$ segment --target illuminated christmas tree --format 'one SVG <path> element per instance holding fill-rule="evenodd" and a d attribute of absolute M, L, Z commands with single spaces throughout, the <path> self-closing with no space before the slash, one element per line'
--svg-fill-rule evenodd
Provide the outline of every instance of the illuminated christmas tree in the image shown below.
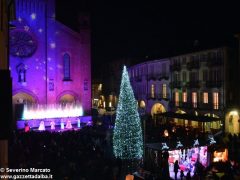
<path fill-rule="evenodd" d="M 124 160 L 136 160 L 142 158 L 143 154 L 143 138 L 140 118 L 138 112 L 137 106 L 137 102 L 134 97 L 134 95 L 129 79 L 128 73 L 124 65 L 122 76 L 119 99 L 117 108 L 115 124 L 113 136 L 113 149 L 115 157 Z"/>

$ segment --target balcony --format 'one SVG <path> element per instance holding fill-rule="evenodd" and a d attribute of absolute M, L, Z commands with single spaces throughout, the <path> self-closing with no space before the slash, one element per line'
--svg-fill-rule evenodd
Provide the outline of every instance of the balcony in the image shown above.
<path fill-rule="evenodd" d="M 181 103 L 179 101 L 177 106 L 176 106 L 176 102 L 172 100 L 169 102 L 169 106 L 171 107 L 181 107 Z"/>
<path fill-rule="evenodd" d="M 206 81 L 206 87 L 209 88 L 218 88 L 222 87 L 223 82 L 221 81 Z"/>
<path fill-rule="evenodd" d="M 153 94 L 155 95 L 153 97 L 152 94 L 147 94 L 147 99 L 149 99 L 156 100 L 157 98 L 157 94 Z"/>
<path fill-rule="evenodd" d="M 188 63 L 187 64 L 187 69 L 190 70 L 195 69 L 199 69 L 200 67 L 200 63 L 198 62 L 190 62 Z"/>
<path fill-rule="evenodd" d="M 142 80 L 142 76 L 137 76 L 133 78 L 135 79 L 134 80 L 137 82 L 141 82 Z"/>
<path fill-rule="evenodd" d="M 170 86 L 173 90 L 173 88 L 177 88 L 180 89 L 182 85 L 182 82 L 180 81 L 174 81 L 170 83 Z"/>
<path fill-rule="evenodd" d="M 149 81 L 150 80 L 154 80 L 154 81 L 158 79 L 158 77 L 157 79 L 158 75 L 154 73 L 151 73 L 147 75 L 147 80 Z"/>
<path fill-rule="evenodd" d="M 186 86 L 189 88 L 199 88 L 200 86 L 200 81 L 189 81 L 191 82 L 187 82 Z"/>
<path fill-rule="evenodd" d="M 204 110 L 209 110 L 213 109 L 213 107 L 212 103 L 199 103 L 199 109 Z"/>
<path fill-rule="evenodd" d="M 158 76 L 158 80 L 160 81 L 164 79 L 167 80 L 169 79 L 169 75 L 165 73 L 160 74 Z"/>
<path fill-rule="evenodd" d="M 184 102 L 182 102 L 182 106 L 180 107 L 187 109 L 191 109 L 192 107 L 192 103 Z"/>
<path fill-rule="evenodd" d="M 223 59 L 221 58 L 212 58 L 208 60 L 207 65 L 209 67 L 214 67 L 223 65 Z"/>
<path fill-rule="evenodd" d="M 199 107 L 199 103 L 195 102 L 197 103 L 189 102 L 185 102 L 181 104 L 183 105 L 180 107 L 187 109 L 198 109 Z"/>
<path fill-rule="evenodd" d="M 211 103 L 204 103 L 200 102 L 202 103 L 196 102 L 198 103 L 186 102 L 178 102 L 178 105 L 176 106 L 176 105 L 175 101 L 170 101 L 169 105 L 172 107 L 178 107 L 180 108 L 187 109 L 193 109 L 207 111 L 216 111 L 223 110 L 224 107 L 223 104 L 214 105 L 211 101 Z"/>
<path fill-rule="evenodd" d="M 170 97 L 169 94 L 170 93 L 165 94 L 167 96 L 163 96 L 164 94 L 160 93 L 158 94 L 157 95 L 157 99 L 160 100 L 164 100 L 168 101 Z"/>
<path fill-rule="evenodd" d="M 181 65 L 179 64 L 174 64 L 170 66 L 170 71 L 180 71 L 181 69 Z"/>

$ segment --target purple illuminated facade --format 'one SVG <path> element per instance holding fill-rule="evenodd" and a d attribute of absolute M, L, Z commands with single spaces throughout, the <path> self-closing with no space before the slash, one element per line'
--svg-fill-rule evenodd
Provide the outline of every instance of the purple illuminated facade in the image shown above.
<path fill-rule="evenodd" d="M 31 104 L 48 105 L 70 103 L 80 104 L 85 112 L 90 111 L 91 105 L 91 68 L 90 45 L 90 35 L 89 20 L 88 16 L 83 16 L 79 18 L 80 21 L 79 32 L 74 31 L 59 22 L 55 18 L 55 0 L 16 0 L 16 20 L 13 24 L 17 27 L 10 32 L 10 65 L 13 84 L 13 104 L 21 104 Z"/>

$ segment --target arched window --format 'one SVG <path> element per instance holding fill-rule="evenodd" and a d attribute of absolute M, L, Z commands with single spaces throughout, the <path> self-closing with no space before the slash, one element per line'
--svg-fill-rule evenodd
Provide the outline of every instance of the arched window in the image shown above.
<path fill-rule="evenodd" d="M 21 63 L 15 68 L 17 69 L 18 77 L 18 82 L 23 83 L 27 82 L 26 81 L 26 70 L 27 70 L 26 66 L 22 63 Z"/>
<path fill-rule="evenodd" d="M 67 81 L 71 80 L 70 75 L 70 58 L 69 54 L 65 53 L 63 57 L 63 64 L 64 78 L 64 79 L 62 80 Z"/>

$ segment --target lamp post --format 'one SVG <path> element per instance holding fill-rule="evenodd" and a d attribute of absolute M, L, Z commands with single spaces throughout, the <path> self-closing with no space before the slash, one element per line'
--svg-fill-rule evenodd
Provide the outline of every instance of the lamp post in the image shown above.
<path fill-rule="evenodd" d="M 141 119 L 142 123 L 143 131 L 143 163 L 145 160 L 145 150 L 146 136 L 146 116 L 145 118 L 146 113 L 146 109 L 144 107 L 140 112 Z"/>
<path fill-rule="evenodd" d="M 0 60 L 1 58 L 0 65 L 0 100 L 1 98 L 0 105 L 0 113 L 2 117 L 1 116 L 0 127 L 0 167 L 4 169 L 8 167 L 8 141 L 10 133 L 10 128 L 12 120 L 12 81 L 9 68 L 9 20 L 11 19 L 10 15 L 10 11 L 14 4 L 14 0 L 1 0 L 0 23 Z M 4 172 L 0 171 L 2 172 L 0 173 L 6 173 Z"/>

